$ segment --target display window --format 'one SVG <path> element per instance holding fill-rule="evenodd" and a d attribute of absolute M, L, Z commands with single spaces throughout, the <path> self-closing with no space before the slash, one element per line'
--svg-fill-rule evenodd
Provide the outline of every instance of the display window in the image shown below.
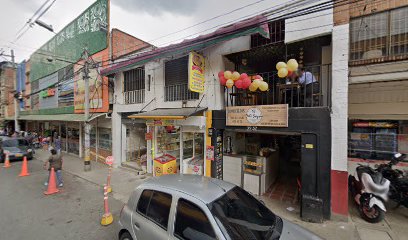
<path fill-rule="evenodd" d="M 199 128 L 176 126 L 171 125 L 169 126 L 155 126 L 155 135 L 153 140 L 156 144 L 154 150 L 153 165 L 155 176 L 159 176 L 163 174 L 173 174 L 177 173 L 203 175 L 204 169 L 204 158 L 205 154 L 204 145 L 205 147 L 204 138 L 204 133 Z"/>

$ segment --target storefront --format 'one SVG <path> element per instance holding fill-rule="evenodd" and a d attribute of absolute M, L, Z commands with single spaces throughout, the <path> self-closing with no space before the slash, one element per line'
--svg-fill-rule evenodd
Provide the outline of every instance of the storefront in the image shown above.
<path fill-rule="evenodd" d="M 165 174 L 192 174 L 203 175 L 206 166 L 205 162 L 206 146 L 205 138 L 206 124 L 206 119 L 203 114 L 206 108 L 182 108 L 180 109 L 158 109 L 148 112 L 129 116 L 129 118 L 138 119 L 145 119 L 146 128 L 145 137 L 147 148 L 146 164 L 148 173 L 152 173 L 155 177 Z"/>
<path fill-rule="evenodd" d="M 320 108 L 300 108 L 290 109 L 286 105 L 267 105 L 232 107 L 227 107 L 225 111 L 213 111 L 212 122 L 211 141 L 214 148 L 214 162 L 212 166 L 212 177 L 232 182 L 242 187 L 251 193 L 287 203 L 299 210 L 302 218 L 307 221 L 319 222 L 330 217 L 331 212 L 330 185 L 331 170 L 330 153 L 330 115 L 328 109 Z"/>

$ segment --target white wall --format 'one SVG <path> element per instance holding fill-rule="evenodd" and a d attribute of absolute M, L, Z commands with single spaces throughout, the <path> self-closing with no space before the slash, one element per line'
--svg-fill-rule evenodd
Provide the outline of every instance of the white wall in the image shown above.
<path fill-rule="evenodd" d="M 347 171 L 347 134 L 348 130 L 347 126 L 348 122 L 348 60 L 349 38 L 349 24 L 347 24 L 333 27 L 332 44 L 333 48 L 332 61 L 332 112 L 331 116 L 332 142 L 332 170 Z"/>

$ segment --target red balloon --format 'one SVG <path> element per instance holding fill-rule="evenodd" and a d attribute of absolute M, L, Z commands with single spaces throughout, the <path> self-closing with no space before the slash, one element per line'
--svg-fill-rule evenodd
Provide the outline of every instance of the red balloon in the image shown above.
<path fill-rule="evenodd" d="M 224 86 L 226 85 L 226 81 L 227 81 L 224 76 L 221 76 L 219 79 L 221 85 Z"/>
<path fill-rule="evenodd" d="M 224 71 L 220 71 L 218 74 L 218 76 L 219 78 L 224 77 Z"/>
<path fill-rule="evenodd" d="M 287 76 L 290 77 L 292 75 L 293 71 L 289 70 L 288 69 L 288 73 Z"/>
<path fill-rule="evenodd" d="M 240 76 L 240 80 L 244 80 L 249 77 L 248 76 L 246 73 L 242 73 Z"/>
<path fill-rule="evenodd" d="M 248 77 L 244 79 L 243 82 L 243 89 L 247 89 L 251 84 L 252 83 L 250 78 Z"/>
<path fill-rule="evenodd" d="M 243 87 L 243 81 L 241 80 L 237 80 L 236 82 L 235 80 L 235 85 L 237 89 L 242 89 Z"/>

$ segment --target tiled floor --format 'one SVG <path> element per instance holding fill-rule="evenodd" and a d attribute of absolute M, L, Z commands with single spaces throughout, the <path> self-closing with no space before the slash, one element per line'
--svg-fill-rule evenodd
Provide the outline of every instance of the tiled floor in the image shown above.
<path fill-rule="evenodd" d="M 264 196 L 268 197 L 274 200 L 279 200 L 283 202 L 296 203 L 298 202 L 298 195 L 297 184 L 296 179 L 278 179 L 268 190 L 265 194 Z"/>

